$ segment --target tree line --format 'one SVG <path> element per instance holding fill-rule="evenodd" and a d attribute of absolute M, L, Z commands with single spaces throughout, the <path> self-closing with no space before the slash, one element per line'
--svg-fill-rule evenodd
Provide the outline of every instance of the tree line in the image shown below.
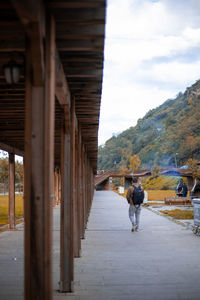
<path fill-rule="evenodd" d="M 1 157 L 0 160 L 0 193 L 6 193 L 8 190 L 8 180 L 9 164 L 8 157 Z M 17 161 L 15 163 L 15 182 L 16 190 L 18 191 L 22 191 L 23 187 L 23 165 L 21 162 Z"/>

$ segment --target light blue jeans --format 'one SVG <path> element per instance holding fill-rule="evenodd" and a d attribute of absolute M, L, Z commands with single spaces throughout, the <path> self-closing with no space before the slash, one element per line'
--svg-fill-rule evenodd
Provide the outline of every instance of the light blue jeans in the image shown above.
<path fill-rule="evenodd" d="M 130 205 L 129 208 L 129 217 L 131 222 L 133 226 L 136 225 L 137 225 L 137 230 L 139 227 L 140 215 L 142 207 L 141 205 L 139 206 Z"/>

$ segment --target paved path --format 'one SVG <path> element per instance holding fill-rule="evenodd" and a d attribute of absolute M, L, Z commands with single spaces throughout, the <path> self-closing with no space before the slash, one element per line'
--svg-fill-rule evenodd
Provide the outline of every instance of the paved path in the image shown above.
<path fill-rule="evenodd" d="M 200 243 L 200 238 L 195 236 L 192 232 L 173 222 L 146 209 L 142 209 L 141 221 L 142 231 L 132 233 L 127 211 L 128 207 L 125 199 L 112 192 L 96 192 L 86 232 L 86 239 L 82 241 L 82 257 L 75 260 L 75 292 L 71 294 L 61 294 L 57 292 L 59 276 L 59 208 L 54 209 L 54 300 L 123 300 L 191 300 L 200 299 L 200 257 L 199 253 Z M 0 235 L 0 300 L 22 300 L 23 272 L 23 231 L 22 226 L 17 232 L 5 232 Z"/>

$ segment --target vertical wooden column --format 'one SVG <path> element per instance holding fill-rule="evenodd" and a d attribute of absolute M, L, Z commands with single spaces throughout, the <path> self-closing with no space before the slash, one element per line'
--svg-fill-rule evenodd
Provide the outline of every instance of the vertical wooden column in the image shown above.
<path fill-rule="evenodd" d="M 79 129 L 78 142 L 78 160 L 79 178 L 78 193 L 80 201 L 79 202 L 79 222 L 80 234 L 80 238 L 83 238 L 84 235 L 83 230 L 83 225 L 82 227 L 83 221 L 83 173 L 82 150 L 82 144 L 81 133 L 81 129 Z"/>
<path fill-rule="evenodd" d="M 15 227 L 15 160 L 14 156 L 15 157 L 13 153 L 9 153 L 9 188 L 8 187 L 9 195 L 9 229 L 14 229 Z"/>
<path fill-rule="evenodd" d="M 36 31 L 31 28 L 32 32 L 27 39 L 26 48 L 26 96 L 25 151 L 25 300 L 52 300 L 52 205 L 53 193 L 52 189 L 53 185 L 54 147 L 54 116 L 55 94 L 55 29 L 53 19 L 48 18 L 46 26 L 47 30 L 46 41 L 46 50 L 45 55 L 46 59 L 46 63 L 37 61 L 38 57 L 33 55 L 35 47 L 39 45 L 33 43 Z M 44 75 L 40 73 L 39 63 L 45 64 Z"/>
<path fill-rule="evenodd" d="M 86 153 L 84 150 L 84 229 L 86 228 L 87 220 L 87 164 Z"/>
<path fill-rule="evenodd" d="M 87 195 L 87 199 L 86 197 L 87 201 L 87 217 L 86 222 L 88 222 L 89 214 L 90 199 L 89 198 L 89 182 L 90 178 L 89 173 L 89 165 L 88 156 L 86 159 L 87 170 L 87 174 L 86 172 L 87 176 L 86 175 L 87 182 L 86 187 Z"/>
<path fill-rule="evenodd" d="M 82 225 L 81 223 L 82 231 L 82 236 L 83 240 L 85 236 L 85 217 L 86 213 L 85 198 L 85 152 L 84 145 L 82 145 Z"/>
<path fill-rule="evenodd" d="M 75 257 L 80 257 L 81 244 L 80 235 L 80 201 L 81 203 L 80 194 L 80 182 L 79 155 L 79 145 L 78 136 L 80 128 L 79 128 L 77 124 L 75 132 L 75 159 L 76 163 L 75 176 Z"/>
<path fill-rule="evenodd" d="M 75 257 L 79 257 L 79 251 L 77 235 L 78 235 L 77 220 L 77 211 L 76 192 L 76 162 L 77 164 L 76 157 L 76 126 L 75 103 L 75 99 L 72 99 L 71 104 L 71 128 L 70 132 L 71 136 L 71 155 L 70 159 L 71 163 L 71 199 L 73 206 L 73 216 L 74 224 L 73 229 L 74 229 L 73 233 L 74 237 L 74 255 Z"/>
<path fill-rule="evenodd" d="M 53 183 L 53 194 L 52 195 L 53 199 L 52 204 L 54 208 L 56 205 L 56 173 L 54 169 Z"/>
<path fill-rule="evenodd" d="M 59 169 L 56 169 L 56 174 L 55 172 L 56 176 L 55 181 L 56 187 L 55 185 L 56 200 L 56 204 L 58 205 L 60 201 L 60 196 L 59 195 L 60 191 L 59 193 L 60 185 L 59 179 L 60 179 Z"/>
<path fill-rule="evenodd" d="M 61 225 L 60 248 L 60 292 L 73 292 L 74 268 L 74 258 L 73 243 L 74 245 L 73 236 L 73 204 L 71 195 L 72 191 L 71 186 L 71 158 L 70 121 L 70 109 L 68 108 L 65 113 L 65 126 L 63 125 L 61 132 Z"/>

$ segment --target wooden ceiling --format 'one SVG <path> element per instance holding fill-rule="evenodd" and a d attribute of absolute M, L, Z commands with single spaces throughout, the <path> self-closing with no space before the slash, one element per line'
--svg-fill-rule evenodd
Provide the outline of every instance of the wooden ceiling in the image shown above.
<path fill-rule="evenodd" d="M 75 99 L 76 113 L 77 118 L 80 125 L 83 141 L 92 164 L 95 170 L 97 165 L 98 137 L 99 116 L 102 86 L 103 62 L 104 58 L 105 14 L 106 7 L 105 0 L 89 0 L 85 1 L 67 0 L 64 1 L 56 0 L 45 2 L 46 8 L 54 17 L 56 24 L 56 43 L 60 59 L 69 87 L 71 98 Z M 23 153 L 24 149 L 24 129 L 25 107 L 25 76 L 24 72 L 25 66 L 25 31 L 24 26 L 20 20 L 15 9 L 12 4 L 16 0 L 12 1 L 0 1 L 0 147 L 4 144 L 15 148 Z M 3 70 L 3 65 L 9 62 L 12 58 L 22 65 L 22 70 L 19 83 L 13 86 L 6 83 Z M 56 148 L 56 157 L 59 158 L 59 128 L 62 118 L 62 109 L 56 100 Z"/>

